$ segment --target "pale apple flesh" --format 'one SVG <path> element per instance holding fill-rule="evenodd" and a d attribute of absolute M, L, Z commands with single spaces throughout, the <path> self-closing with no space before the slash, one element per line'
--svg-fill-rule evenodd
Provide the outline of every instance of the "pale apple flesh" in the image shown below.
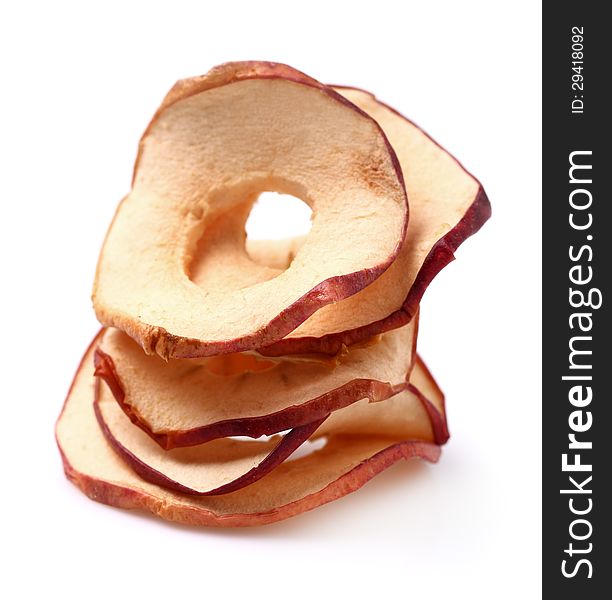
<path fill-rule="evenodd" d="M 291 517 L 346 495 L 358 489 L 377 474 L 399 460 L 417 457 L 433 462 L 438 460 L 441 448 L 433 443 L 414 440 L 399 440 L 389 436 L 363 435 L 328 435 L 326 446 L 303 458 L 282 463 L 264 478 L 242 489 L 220 496 L 195 497 L 175 492 L 143 480 L 120 457 L 109 444 L 97 422 L 92 401 L 95 384 L 93 358 L 96 339 L 85 355 L 74 380 L 56 427 L 56 436 L 67 477 L 92 499 L 117 507 L 147 510 L 165 519 L 195 525 L 218 526 L 250 526 L 270 523 Z M 442 397 L 432 399 L 432 405 L 444 406 Z"/>
<path fill-rule="evenodd" d="M 219 495 L 229 493 L 252 484 L 277 467 L 309 438 L 323 420 L 318 421 L 293 429 L 284 435 L 264 441 L 240 441 L 229 438 L 218 439 L 202 445 L 165 451 L 159 448 L 157 444 L 139 428 L 133 425 L 117 403 L 108 389 L 98 380 L 95 387 L 94 411 L 102 432 L 109 443 L 127 464 L 144 480 L 180 493 L 198 496 Z"/>
<path fill-rule="evenodd" d="M 421 357 L 416 356 L 414 367 L 411 371 L 409 382 L 401 392 L 379 403 L 364 399 L 343 409 L 334 411 L 316 430 L 310 439 L 314 439 L 328 435 L 352 435 L 385 436 L 395 439 L 416 439 L 444 445 L 450 438 L 446 418 L 444 396 Z"/>
<path fill-rule="evenodd" d="M 425 290 L 436 275 L 454 259 L 454 253 L 463 241 L 478 231 L 491 214 L 490 203 L 481 185 L 462 165 L 415 124 L 365 91 L 352 88 L 335 88 L 342 94 L 377 120 L 385 132 L 396 153 L 405 176 L 405 183 L 410 205 L 410 219 L 404 244 L 396 260 L 384 274 L 369 286 L 351 297 L 321 309 L 283 339 L 259 350 L 263 355 L 276 356 L 307 352 L 335 354 L 342 345 L 350 345 L 405 324 L 414 316 Z M 262 247 L 255 243 L 250 252 L 256 257 Z M 287 251 L 295 252 L 288 249 L 296 242 L 287 242 Z"/>
<path fill-rule="evenodd" d="M 440 397 L 428 401 L 412 383 L 410 391 L 406 390 L 383 402 L 373 403 L 364 400 L 338 410 L 315 422 L 292 429 L 279 440 L 279 436 L 262 441 L 227 438 L 219 439 L 193 447 L 164 450 L 140 429 L 132 424 L 104 385 L 98 381 L 95 392 L 94 411 L 99 424 L 108 442 L 121 457 L 142 479 L 168 489 L 185 494 L 203 496 L 227 494 L 252 484 L 268 474 L 283 462 L 308 439 L 314 440 L 321 437 L 339 435 L 372 435 L 379 437 L 437 442 L 435 432 L 428 408 L 438 411 L 435 402 L 439 403 Z M 429 402 L 429 407 L 424 406 L 424 401 Z M 417 371 L 421 369 L 421 364 L 417 364 Z M 443 413 L 437 414 L 444 420 Z M 428 376 L 419 374 L 420 378 Z"/>
<path fill-rule="evenodd" d="M 314 361 L 280 361 L 271 363 L 240 355 L 198 359 L 165 361 L 155 356 L 147 356 L 131 338 L 117 329 L 110 329 L 105 332 L 96 350 L 96 374 L 105 381 L 119 404 L 131 420 L 165 449 L 193 445 L 228 436 L 247 436 L 256 438 L 301 426 L 325 417 L 330 413 L 365 398 L 375 401 L 385 400 L 406 387 L 414 361 L 418 322 L 417 318 L 402 328 L 386 333 L 376 343 L 348 349 L 333 366 Z M 223 365 L 239 359 L 250 362 L 249 369 L 221 375 Z"/>
<path fill-rule="evenodd" d="M 334 90 L 285 65 L 252 62 L 224 64 L 201 77 L 181 82 L 171 91 L 142 137 L 131 191 L 118 208 L 100 254 L 93 294 L 95 312 L 102 325 L 120 328 L 136 340 L 146 352 L 165 357 L 187 358 L 251 350 L 280 340 L 322 307 L 353 295 L 376 280 L 392 264 L 404 240 L 409 210 L 401 171 L 393 151 L 377 122 Z M 262 191 L 289 193 L 306 201 L 313 210 L 312 229 L 288 268 L 271 278 L 271 273 L 249 260 L 245 247 L 244 223 L 250 206 Z M 253 269 L 246 287 L 235 287 L 247 267 Z M 224 269 L 211 268 L 219 262 L 223 262 Z"/>

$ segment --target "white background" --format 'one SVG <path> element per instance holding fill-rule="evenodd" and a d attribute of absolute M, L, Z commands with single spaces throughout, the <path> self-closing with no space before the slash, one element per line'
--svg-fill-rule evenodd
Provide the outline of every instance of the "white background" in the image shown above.
<path fill-rule="evenodd" d="M 540 324 L 541 130 L 540 11 L 538 3 L 450 2 L 251 2 L 150 3 L 101 3 L 99 9 L 54 2 L 0 8 L 0 143 L 2 378 L 2 579 L 5 597 L 140 597 L 333 597 L 517 598 L 537 598 L 540 594 Z M 289 63 L 320 80 L 365 87 L 421 124 L 481 179 L 493 205 L 494 217 L 430 286 L 423 301 L 420 349 L 446 392 L 452 437 L 438 466 L 400 463 L 349 497 L 289 521 L 259 529 L 226 531 L 197 530 L 106 507 L 88 500 L 64 479 L 52 429 L 80 355 L 97 329 L 89 298 L 98 250 L 118 200 L 128 191 L 137 140 L 163 95 L 177 78 L 203 73 L 215 64 L 238 59 L 265 59 Z"/>

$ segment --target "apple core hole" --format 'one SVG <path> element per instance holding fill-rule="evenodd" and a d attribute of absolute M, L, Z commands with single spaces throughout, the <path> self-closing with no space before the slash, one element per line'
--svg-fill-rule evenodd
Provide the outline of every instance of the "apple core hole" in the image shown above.
<path fill-rule="evenodd" d="M 252 261 L 263 266 L 272 266 L 283 270 L 289 268 L 295 253 L 290 249 L 295 246 L 288 241 L 298 238 L 303 238 L 309 233 L 311 228 L 312 210 L 304 201 L 292 195 L 273 192 L 263 192 L 255 202 L 245 224 L 246 238 L 246 251 Z M 281 241 L 278 246 L 279 250 L 286 247 L 287 251 L 283 257 L 282 251 L 275 256 L 277 264 L 272 265 L 268 264 L 268 257 L 262 256 L 261 247 L 261 242 L 287 240 L 286 246 Z"/>
<path fill-rule="evenodd" d="M 293 195 L 268 191 L 258 193 L 249 189 L 229 189 L 224 191 L 236 201 L 228 214 L 215 215 L 209 222 L 202 223 L 202 215 L 194 210 L 190 212 L 195 225 L 185 253 L 184 271 L 187 278 L 198 286 L 210 291 L 218 289 L 228 293 L 267 281 L 280 275 L 288 269 L 310 231 L 313 212 L 307 203 Z"/>

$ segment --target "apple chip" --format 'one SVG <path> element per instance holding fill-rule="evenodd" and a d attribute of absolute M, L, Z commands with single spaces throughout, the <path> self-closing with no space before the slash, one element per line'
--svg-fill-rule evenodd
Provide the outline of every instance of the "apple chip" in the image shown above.
<path fill-rule="evenodd" d="M 280 340 L 322 307 L 351 296 L 376 280 L 396 258 L 406 233 L 408 209 L 402 174 L 395 155 L 378 123 L 336 91 L 287 66 L 273 63 L 241 62 L 222 65 L 203 76 L 178 82 L 166 97 L 141 139 L 131 190 L 117 210 L 100 254 L 93 294 L 95 312 L 102 325 L 120 328 L 136 340 L 147 353 L 168 357 L 197 357 L 254 349 Z M 245 222 L 254 200 L 265 190 L 293 194 L 313 208 L 312 229 L 289 267 L 278 274 L 249 260 L 245 247 Z"/>
<path fill-rule="evenodd" d="M 94 411 L 104 435 L 109 443 L 127 464 L 144 480 L 181 493 L 200 496 L 217 495 L 228 493 L 252 484 L 280 464 L 308 439 L 320 424 L 321 420 L 294 429 L 286 434 L 265 441 L 239 440 L 228 438 L 218 439 L 202 445 L 165 451 L 140 429 L 133 425 L 117 403 L 108 389 L 97 380 L 95 392 Z"/>
<path fill-rule="evenodd" d="M 439 446 L 430 442 L 377 435 L 354 435 L 363 429 L 346 421 L 343 429 L 338 423 L 339 431 L 350 431 L 354 434 L 329 434 L 325 447 L 305 457 L 282 463 L 264 478 L 236 491 L 220 496 L 196 497 L 173 491 L 142 479 L 111 447 L 97 421 L 93 403 L 95 379 L 93 375 L 93 344 L 86 354 L 74 380 L 56 427 L 56 435 L 67 477 L 92 499 L 121 508 L 135 508 L 147 510 L 165 519 L 195 525 L 220 526 L 239 526 L 260 525 L 285 519 L 339 498 L 358 489 L 378 473 L 401 459 L 417 457 L 436 462 L 440 453 Z M 369 406 L 377 410 L 391 401 Z M 357 404 L 343 410 L 354 411 Z M 441 403 L 439 398 L 431 404 Z"/>
<path fill-rule="evenodd" d="M 410 205 L 410 218 L 406 239 L 397 259 L 383 275 L 362 291 L 335 304 L 323 308 L 282 340 L 259 350 L 263 354 L 271 356 L 308 352 L 323 352 L 335 354 L 342 345 L 349 345 L 407 323 L 415 314 L 424 292 L 431 281 L 454 257 L 454 253 L 464 240 L 479 230 L 491 213 L 489 201 L 481 185 L 459 162 L 412 122 L 378 100 L 370 93 L 352 88 L 336 88 L 339 92 L 374 118 L 383 128 L 397 155 L 403 171 Z M 250 252 L 259 262 L 261 253 L 268 255 L 268 250 L 260 243 L 251 241 Z M 296 241 L 288 240 L 285 255 L 295 251 Z M 278 245 L 275 249 L 276 257 L 283 254 Z"/>
<path fill-rule="evenodd" d="M 336 367 L 316 361 L 264 361 L 248 355 L 229 355 L 200 359 L 187 359 L 164 361 L 160 357 L 146 355 L 130 337 L 115 328 L 106 330 L 96 351 L 96 374 L 105 380 L 118 402 L 132 421 L 166 449 L 203 443 L 216 438 L 231 436 L 249 436 L 254 438 L 301 426 L 325 417 L 331 412 L 365 398 L 375 401 L 384 400 L 406 387 L 413 363 L 417 333 L 418 319 L 414 319 L 408 325 L 385 334 L 377 342 L 366 346 L 350 348 L 338 358 Z"/>
<path fill-rule="evenodd" d="M 316 430 L 311 439 L 327 435 L 349 434 L 354 435 L 387 436 L 396 439 L 415 439 L 434 442 L 441 446 L 448 441 L 449 435 L 445 413 L 444 396 L 421 358 L 417 356 L 410 377 L 409 383 L 404 390 L 382 402 L 375 402 L 365 399 L 332 413 Z"/>

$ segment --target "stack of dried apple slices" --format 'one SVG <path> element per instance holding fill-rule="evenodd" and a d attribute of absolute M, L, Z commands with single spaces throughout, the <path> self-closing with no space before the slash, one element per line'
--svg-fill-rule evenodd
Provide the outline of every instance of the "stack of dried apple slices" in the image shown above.
<path fill-rule="evenodd" d="M 67 477 L 93 499 L 119 507 L 146 509 L 166 519 L 199 525 L 236 526 L 264 524 L 287 518 L 348 494 L 400 458 L 419 457 L 435 463 L 448 436 L 443 395 L 416 351 L 419 303 L 428 282 L 452 259 L 455 249 L 490 217 L 490 206 L 482 187 L 462 166 L 416 126 L 365 91 L 326 86 L 283 64 L 255 62 L 222 64 L 204 76 L 178 82 L 167 95 L 141 139 L 131 191 L 120 204 L 106 238 L 98 264 L 93 296 L 95 312 L 103 327 L 83 357 L 55 429 Z M 313 210 L 312 228 L 307 237 L 273 242 L 246 240 L 245 223 L 253 203 L 264 190 L 288 193 L 304 200 Z"/>

